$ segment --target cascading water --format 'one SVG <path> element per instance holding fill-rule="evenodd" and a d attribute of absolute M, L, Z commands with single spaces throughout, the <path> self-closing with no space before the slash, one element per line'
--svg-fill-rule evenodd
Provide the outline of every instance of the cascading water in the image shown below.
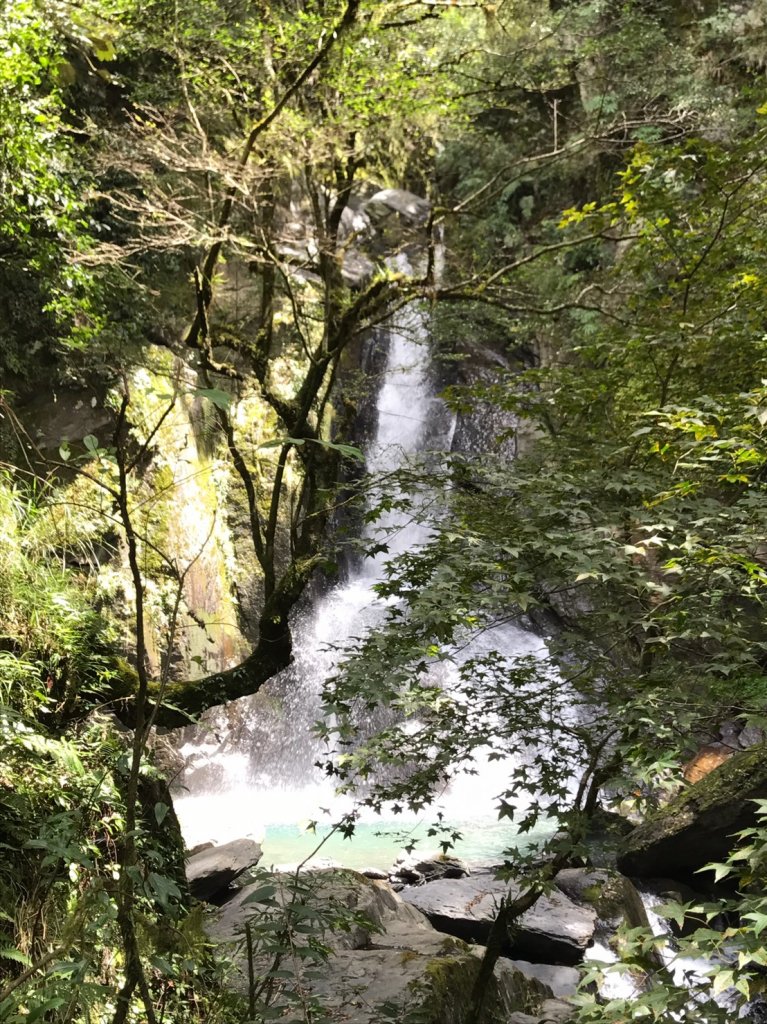
<path fill-rule="evenodd" d="M 373 589 L 387 558 L 422 545 L 428 536 L 428 527 L 395 508 L 376 527 L 386 535 L 388 552 L 366 559 L 339 585 L 297 616 L 293 625 L 295 661 L 257 694 L 204 714 L 200 725 L 184 731 L 180 751 L 187 765 L 175 788 L 174 801 L 187 845 L 251 836 L 263 842 L 266 863 L 293 862 L 311 849 L 316 840 L 300 841 L 300 823 L 320 820 L 335 821 L 351 809 L 351 799 L 337 797 L 329 780 L 314 766 L 320 752 L 311 730 L 319 714 L 319 696 L 324 682 L 335 670 L 338 647 L 382 619 L 386 605 Z M 399 312 L 386 327 L 387 365 L 377 399 L 377 431 L 366 455 L 370 472 L 382 479 L 419 453 L 450 449 L 455 420 L 436 393 L 428 344 L 428 325 L 424 313 L 412 305 Z M 494 798 L 508 785 L 508 763 L 480 757 L 474 764 L 475 774 L 459 776 L 436 800 L 427 817 L 430 822 L 436 809 L 461 826 L 466 838 L 458 852 L 472 857 L 496 855 L 509 844 L 511 828 L 498 824 Z M 350 865 L 389 864 L 403 841 L 380 839 L 381 821 L 359 823 L 352 843 L 328 847 L 322 852 Z M 489 632 L 462 653 L 464 658 L 491 647 L 508 656 L 545 654 L 541 639 L 508 623 Z M 406 824 L 417 833 L 418 821 Z M 404 823 L 399 817 L 395 826 L 401 831 Z"/>

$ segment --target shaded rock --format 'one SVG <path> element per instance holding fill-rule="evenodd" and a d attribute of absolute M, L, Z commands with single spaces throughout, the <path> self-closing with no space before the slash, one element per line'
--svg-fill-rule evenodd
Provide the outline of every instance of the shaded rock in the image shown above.
<path fill-rule="evenodd" d="M 339 239 L 345 240 L 351 237 L 363 237 L 369 235 L 372 229 L 370 218 L 358 204 L 356 209 L 350 202 L 343 210 L 339 227 Z"/>
<path fill-rule="evenodd" d="M 40 389 L 17 403 L 17 411 L 21 415 L 22 421 L 32 425 L 32 435 L 38 448 L 58 450 L 63 441 L 70 441 L 78 452 L 82 450 L 81 439 L 89 434 L 93 434 L 103 441 L 105 437 L 110 437 L 114 429 L 114 412 L 105 404 L 103 392 L 82 388 L 57 387 L 53 389 Z"/>
<path fill-rule="evenodd" d="M 739 745 L 744 749 L 748 749 L 759 744 L 764 742 L 765 738 L 765 733 L 763 729 L 757 726 L 751 725 L 746 725 L 740 732 L 738 739 Z"/>
<path fill-rule="evenodd" d="M 634 827 L 631 822 L 621 815 L 610 811 L 600 809 L 595 812 L 590 821 L 584 841 L 587 851 L 588 863 L 596 867 L 605 868 L 615 868 L 622 840 Z"/>
<path fill-rule="evenodd" d="M 582 961 L 586 949 L 593 938 L 597 918 L 593 909 L 577 905 L 561 892 L 555 890 L 544 896 L 514 924 L 513 934 L 504 949 L 505 955 L 529 960 L 573 965 Z M 486 942 L 501 897 L 518 894 L 519 888 L 495 878 L 493 872 L 479 872 L 468 878 L 439 880 L 403 892 L 403 898 L 425 913 L 434 926 L 440 930 L 471 942 Z"/>
<path fill-rule="evenodd" d="M 192 854 L 186 861 L 186 873 L 192 895 L 201 900 L 208 900 L 220 893 L 249 868 L 257 864 L 260 859 L 262 852 L 260 845 L 249 839 L 239 839 L 219 846 L 210 846 Z"/>
<path fill-rule="evenodd" d="M 372 260 L 357 250 L 351 249 L 344 253 L 341 273 L 344 281 L 349 287 L 359 289 L 369 282 L 376 270 L 376 265 Z"/>
<path fill-rule="evenodd" d="M 764 744 L 730 758 L 632 831 L 624 840 L 618 862 L 619 870 L 626 874 L 640 876 L 686 876 L 713 861 L 722 861 L 732 847 L 734 834 L 754 824 L 756 807 L 752 800 L 767 797 L 767 751 Z"/>
<path fill-rule="evenodd" d="M 522 960 L 511 960 L 510 964 L 529 978 L 534 978 L 546 985 L 555 997 L 567 998 L 575 993 L 580 977 L 580 973 L 576 968 L 559 965 L 533 963 Z"/>
<path fill-rule="evenodd" d="M 739 745 L 739 737 L 741 732 L 741 728 L 740 724 L 732 720 L 726 720 L 719 725 L 718 732 L 718 736 L 722 743 L 731 748 L 737 749 Z"/>

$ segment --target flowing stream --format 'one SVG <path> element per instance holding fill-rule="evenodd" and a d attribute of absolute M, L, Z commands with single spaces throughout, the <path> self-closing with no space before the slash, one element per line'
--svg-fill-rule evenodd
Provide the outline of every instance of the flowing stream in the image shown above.
<path fill-rule="evenodd" d="M 187 765 L 175 788 L 174 801 L 187 846 L 251 836 L 264 844 L 264 864 L 294 864 L 310 853 L 333 822 L 352 809 L 352 800 L 336 796 L 332 782 L 314 766 L 322 751 L 312 733 L 312 724 L 319 716 L 321 687 L 337 666 L 337 647 L 382 619 L 387 605 L 373 590 L 387 558 L 418 547 L 428 538 L 429 528 L 394 508 L 376 526 L 387 538 L 388 553 L 363 559 L 342 582 L 294 617 L 294 663 L 255 695 L 205 713 L 199 725 L 184 730 L 180 751 Z M 386 367 L 376 401 L 377 429 L 365 456 L 370 472 L 382 478 L 411 459 L 451 449 L 455 420 L 437 394 L 428 341 L 429 325 L 424 311 L 412 305 L 397 314 L 376 339 L 387 348 Z M 475 775 L 460 775 L 435 798 L 432 807 L 418 816 L 362 816 L 350 841 L 333 834 L 318 856 L 353 867 L 389 867 L 408 839 L 420 838 L 438 810 L 465 836 L 456 848 L 457 854 L 471 860 L 493 860 L 514 841 L 515 829 L 498 821 L 495 798 L 508 784 L 509 762 L 479 757 L 474 763 Z M 462 658 L 493 648 L 508 657 L 546 654 L 540 637 L 507 623 L 488 632 L 463 651 Z M 307 822 L 320 822 L 316 835 L 306 831 Z M 418 849 L 428 851 L 426 839 Z M 450 673 L 450 662 L 440 671 Z"/>

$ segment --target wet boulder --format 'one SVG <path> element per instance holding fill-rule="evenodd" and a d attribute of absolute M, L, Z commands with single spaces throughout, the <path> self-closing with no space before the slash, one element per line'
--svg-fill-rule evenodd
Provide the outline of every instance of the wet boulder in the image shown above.
<path fill-rule="evenodd" d="M 198 848 L 186 859 L 186 875 L 192 895 L 201 900 L 210 900 L 223 893 L 231 883 L 259 862 L 262 852 L 260 845 L 249 839 L 239 839 L 219 846 L 207 845 Z"/>
<path fill-rule="evenodd" d="M 756 806 L 753 800 L 767 798 L 767 746 L 763 744 L 732 757 L 688 788 L 663 808 L 637 827 L 624 839 L 618 861 L 618 870 L 628 875 L 643 877 L 671 876 L 686 878 L 710 862 L 723 860 L 733 846 L 735 833 L 754 825 Z"/>

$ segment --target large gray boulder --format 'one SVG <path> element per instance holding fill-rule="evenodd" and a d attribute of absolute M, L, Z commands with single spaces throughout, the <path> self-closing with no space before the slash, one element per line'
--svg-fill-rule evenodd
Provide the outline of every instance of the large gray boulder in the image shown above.
<path fill-rule="evenodd" d="M 187 858 L 186 865 L 186 875 L 192 895 L 201 900 L 209 900 L 225 891 L 231 883 L 248 869 L 256 865 L 260 859 L 262 852 L 260 845 L 251 839 L 239 839 L 219 846 L 212 845 L 201 849 Z"/>
<path fill-rule="evenodd" d="M 375 193 L 364 205 L 364 212 L 372 222 L 377 223 L 387 218 L 394 216 L 410 224 L 422 224 L 427 221 L 430 210 L 429 202 L 413 193 L 402 189 L 390 188 Z"/>
<path fill-rule="evenodd" d="M 515 886 L 497 879 L 493 871 L 483 871 L 466 878 L 437 880 L 415 889 L 402 890 L 403 898 L 423 912 L 437 929 L 470 942 L 486 943 L 502 897 L 514 897 L 520 890 Z M 541 896 L 534 906 L 519 918 L 504 949 L 506 955 L 532 961 L 573 965 L 581 962 L 594 934 L 597 916 L 593 908 L 578 905 L 562 892 L 554 890 L 547 895 Z"/>
<path fill-rule="evenodd" d="M 554 883 L 558 889 L 574 902 L 592 907 L 598 917 L 598 931 L 614 932 L 622 925 L 649 928 L 647 914 L 639 892 L 630 880 L 617 872 L 602 868 L 582 868 L 564 868 L 555 876 Z"/>
<path fill-rule="evenodd" d="M 332 952 L 326 963 L 314 964 L 297 957 L 298 977 L 284 984 L 300 986 L 305 996 L 319 999 L 343 1024 L 376 1024 L 394 1014 L 399 1021 L 413 1010 L 422 1024 L 462 1024 L 467 1018 L 473 984 L 480 966 L 482 950 L 471 948 L 459 940 L 436 932 L 424 915 L 401 899 L 386 882 L 374 881 L 348 870 L 307 871 L 302 877 L 310 886 L 313 906 L 334 904 L 368 920 L 345 929 L 327 931 L 317 936 Z M 225 943 L 239 972 L 239 987 L 245 990 L 247 973 L 241 941 L 247 919 L 269 920 L 270 910 L 252 899 L 266 891 L 263 880 L 245 887 L 224 906 L 214 911 L 206 927 L 212 940 Z M 486 1020 L 508 1020 L 513 1012 L 537 1013 L 552 993 L 549 987 L 507 962 L 497 963 L 487 1000 Z M 284 906 L 290 897 L 290 878 L 276 875 L 272 877 L 280 892 L 275 902 Z"/>
<path fill-rule="evenodd" d="M 686 878 L 710 862 L 723 860 L 734 845 L 736 833 L 754 824 L 756 808 L 753 800 L 767 797 L 767 745 L 762 744 L 745 752 L 735 755 L 688 788 L 662 809 L 632 831 L 624 840 L 618 860 L 618 869 L 625 874 L 640 877 L 666 876 Z"/>

